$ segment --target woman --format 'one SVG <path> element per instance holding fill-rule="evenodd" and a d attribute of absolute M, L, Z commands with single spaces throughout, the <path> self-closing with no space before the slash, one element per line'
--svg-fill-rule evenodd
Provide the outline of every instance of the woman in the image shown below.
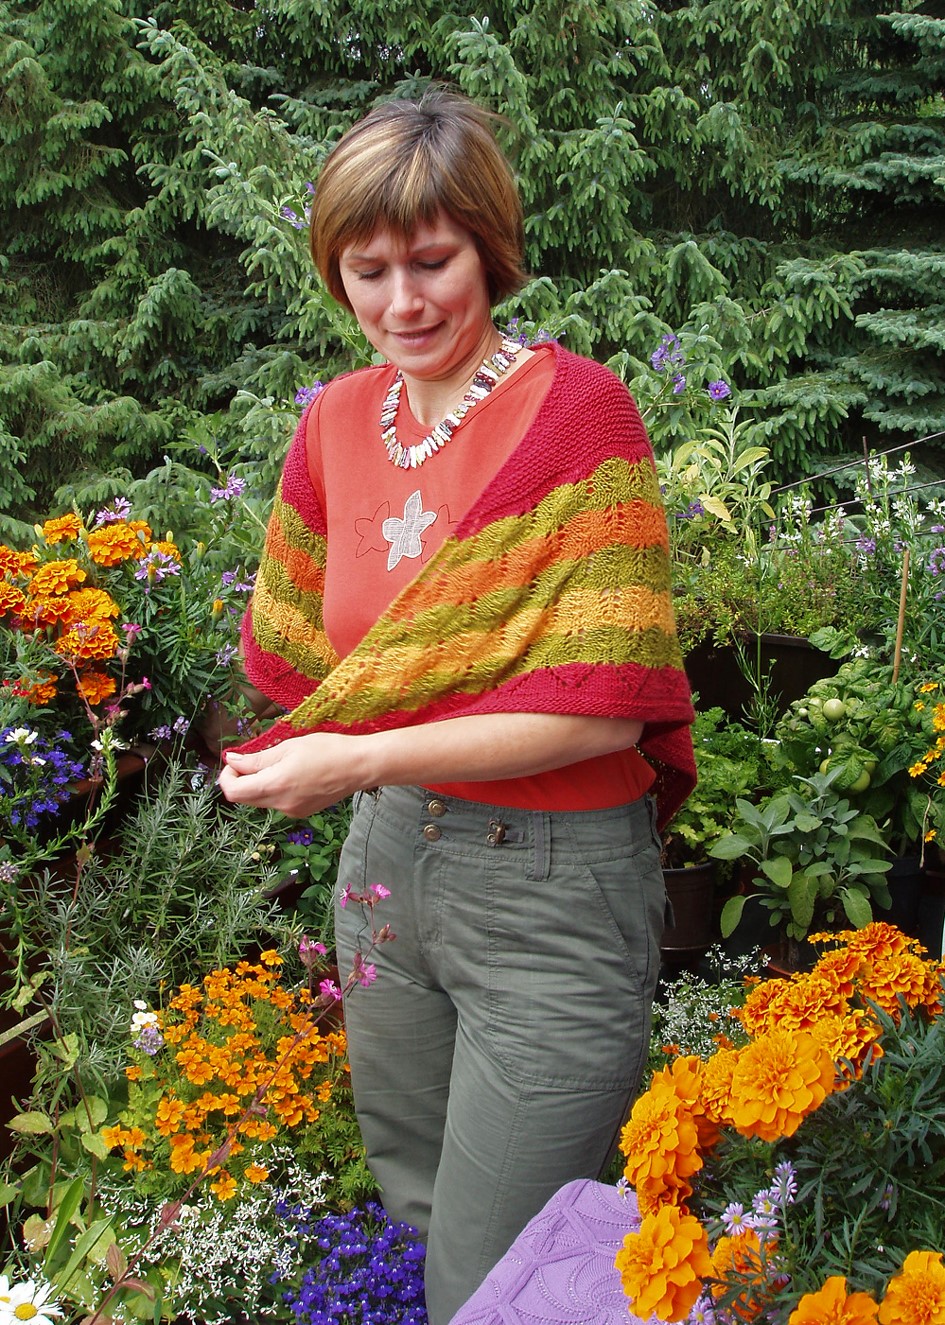
<path fill-rule="evenodd" d="M 548 1197 L 570 1178 L 596 1175 L 609 1158 L 643 1070 L 665 904 L 654 805 L 665 820 L 692 787 L 691 702 L 675 637 L 669 589 L 666 528 L 645 430 L 625 387 L 608 371 L 551 343 L 530 350 L 501 340 L 490 308 L 522 284 L 523 218 L 513 179 L 484 111 L 450 93 L 381 105 L 339 140 L 316 183 L 311 222 L 312 255 L 333 296 L 349 308 L 386 363 L 335 379 L 305 411 L 285 466 L 243 639 L 249 679 L 293 713 L 258 740 L 228 754 L 220 785 L 229 798 L 304 816 L 354 793 L 355 815 L 339 868 L 339 888 L 389 887 L 383 915 L 397 937 L 377 952 L 378 985 L 349 999 L 345 1012 L 356 1105 L 369 1157 L 389 1213 L 418 1227 L 427 1242 L 426 1296 L 432 1325 L 445 1325 Z M 342 904 L 337 911 L 338 958 L 344 971 L 358 943 L 360 918 Z"/>

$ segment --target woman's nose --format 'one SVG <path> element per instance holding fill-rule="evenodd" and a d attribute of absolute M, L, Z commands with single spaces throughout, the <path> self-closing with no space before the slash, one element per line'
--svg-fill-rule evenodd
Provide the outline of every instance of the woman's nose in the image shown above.
<path fill-rule="evenodd" d="M 415 312 L 422 307 L 423 300 L 418 286 L 410 270 L 394 271 L 392 274 L 390 302 L 391 311 L 400 316 Z"/>

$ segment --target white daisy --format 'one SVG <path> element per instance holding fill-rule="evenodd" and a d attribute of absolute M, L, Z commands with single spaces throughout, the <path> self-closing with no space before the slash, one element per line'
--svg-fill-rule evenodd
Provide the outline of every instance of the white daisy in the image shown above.
<path fill-rule="evenodd" d="M 11 1286 L 4 1276 L 0 1276 L 0 1325 L 17 1325 L 21 1322 L 28 1322 L 32 1325 L 54 1325 L 55 1320 L 64 1314 L 58 1304 L 48 1302 L 52 1289 L 50 1285 L 29 1280 Z"/>

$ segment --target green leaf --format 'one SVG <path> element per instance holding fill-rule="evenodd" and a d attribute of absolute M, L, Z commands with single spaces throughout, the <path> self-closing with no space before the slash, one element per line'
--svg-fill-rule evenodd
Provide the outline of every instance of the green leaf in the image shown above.
<path fill-rule="evenodd" d="M 801 812 L 796 815 L 794 822 L 797 830 L 803 834 L 809 834 L 817 831 L 823 825 L 823 820 L 819 817 L 811 813 L 805 812 Z"/>
<path fill-rule="evenodd" d="M 94 1132 L 92 1133 L 84 1133 L 81 1137 L 81 1143 L 85 1150 L 103 1160 L 107 1159 L 110 1153 L 110 1149 L 104 1141 L 100 1133 Z"/>
<path fill-rule="evenodd" d="M 85 1189 L 85 1179 L 78 1176 L 68 1187 L 58 1208 L 55 1225 L 46 1251 L 45 1262 L 48 1266 L 55 1256 L 59 1248 L 68 1237 L 72 1218 L 82 1201 Z"/>
<path fill-rule="evenodd" d="M 851 924 L 856 928 L 862 928 L 870 923 L 872 919 L 872 910 L 869 900 L 851 889 L 842 889 L 841 898 L 844 910 Z"/>
<path fill-rule="evenodd" d="M 792 863 L 787 857 L 779 856 L 762 862 L 760 868 L 767 878 L 778 887 L 784 889 L 788 888 L 791 882 L 793 871 Z"/>
<path fill-rule="evenodd" d="M 799 872 L 794 875 L 788 890 L 788 898 L 793 922 L 805 934 L 810 926 L 813 916 L 817 890 L 816 880 L 808 879 L 803 872 Z"/>
<path fill-rule="evenodd" d="M 733 833 L 724 836 L 710 848 L 708 854 L 714 858 L 724 860 L 736 860 L 747 856 L 756 844 L 739 834 Z"/>
<path fill-rule="evenodd" d="M 723 938 L 729 938 L 736 928 L 741 918 L 746 899 L 744 895 L 738 894 L 728 899 L 723 907 L 720 919 L 720 927 Z"/>
<path fill-rule="evenodd" d="M 55 1275 L 55 1283 L 62 1293 L 67 1290 L 71 1278 L 79 1269 L 94 1247 L 112 1227 L 112 1216 L 107 1216 L 92 1223 L 77 1239 L 72 1254 L 62 1271 Z"/>
<path fill-rule="evenodd" d="M 30 1111 L 13 1116 L 7 1125 L 12 1131 L 26 1135 L 37 1135 L 52 1134 L 55 1129 L 53 1122 L 47 1115 L 39 1111 Z"/>

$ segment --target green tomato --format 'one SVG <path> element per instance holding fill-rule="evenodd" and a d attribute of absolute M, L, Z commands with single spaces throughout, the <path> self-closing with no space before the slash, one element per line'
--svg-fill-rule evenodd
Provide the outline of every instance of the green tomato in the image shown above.
<path fill-rule="evenodd" d="M 856 779 L 847 789 L 851 793 L 860 793 L 864 791 L 869 787 L 871 780 L 871 774 L 864 768 L 860 775 Z"/>
<path fill-rule="evenodd" d="M 824 775 L 828 772 L 830 765 L 830 758 L 828 757 L 824 758 L 819 767 L 819 772 Z"/>
<path fill-rule="evenodd" d="M 844 703 L 841 699 L 834 697 L 825 701 L 822 708 L 823 715 L 831 722 L 840 720 L 846 714 L 846 707 Z"/>

